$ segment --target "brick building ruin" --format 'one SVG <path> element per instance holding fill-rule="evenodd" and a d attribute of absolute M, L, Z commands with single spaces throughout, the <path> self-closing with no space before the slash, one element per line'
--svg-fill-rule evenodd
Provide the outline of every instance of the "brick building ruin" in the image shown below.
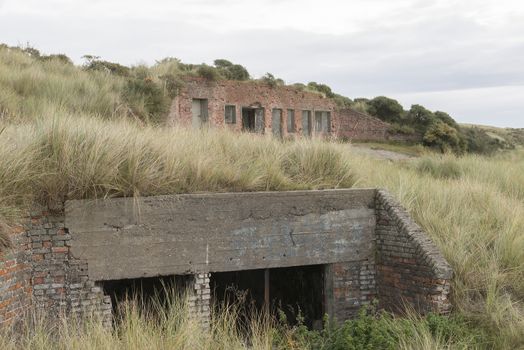
<path fill-rule="evenodd" d="M 166 280 L 176 280 L 177 284 L 192 291 L 189 300 L 191 313 L 207 326 L 213 305 L 227 299 L 230 285 L 249 292 L 249 298 L 257 307 L 272 310 L 277 305 L 288 305 L 295 310 L 300 307 L 310 326 L 318 325 L 323 315 L 327 314 L 341 321 L 354 316 L 362 306 L 376 299 L 382 308 L 396 312 L 409 304 L 421 313 L 434 312 L 445 313 L 450 310 L 449 293 L 452 270 L 433 243 L 400 205 L 386 191 L 371 189 L 347 189 L 341 190 L 171 195 L 150 197 L 68 201 L 55 208 L 41 208 L 32 212 L 25 225 L 12 229 L 13 249 L 2 253 L 0 260 L 0 324 L 10 324 L 23 316 L 25 310 L 32 308 L 44 310 L 51 317 L 63 312 L 67 315 L 97 314 L 110 327 L 113 309 L 119 301 L 119 297 L 136 285 L 144 286 L 143 294 L 151 293 Z"/>
<path fill-rule="evenodd" d="M 252 132 L 262 134 L 271 134 L 279 138 L 290 138 L 315 135 L 336 137 L 350 140 L 373 141 L 383 141 L 400 136 L 390 134 L 390 125 L 377 118 L 349 109 L 339 109 L 333 99 L 327 98 L 318 93 L 303 91 L 292 86 L 271 86 L 262 82 L 250 81 L 231 81 L 227 80 L 215 82 L 205 80 L 201 78 L 186 78 L 184 85 L 174 99 L 168 119 L 169 124 L 198 128 L 205 126 L 214 127 L 226 127 L 232 130 Z"/>

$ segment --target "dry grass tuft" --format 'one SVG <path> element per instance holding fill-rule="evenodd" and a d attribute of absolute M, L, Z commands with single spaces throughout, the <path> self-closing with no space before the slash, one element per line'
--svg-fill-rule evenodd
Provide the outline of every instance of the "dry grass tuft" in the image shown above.
<path fill-rule="evenodd" d="M 40 119 L 34 122 L 6 126 L 0 137 L 0 216 L 6 221 L 14 219 L 35 200 L 49 202 L 71 199 L 140 196 L 181 193 L 205 192 L 287 190 L 351 187 L 355 181 L 348 156 L 335 144 L 318 140 L 302 140 L 297 142 L 283 143 L 271 138 L 249 134 L 236 134 L 223 130 L 205 130 L 201 131 L 143 126 L 124 120 L 108 121 L 92 117 L 66 116 Z"/>

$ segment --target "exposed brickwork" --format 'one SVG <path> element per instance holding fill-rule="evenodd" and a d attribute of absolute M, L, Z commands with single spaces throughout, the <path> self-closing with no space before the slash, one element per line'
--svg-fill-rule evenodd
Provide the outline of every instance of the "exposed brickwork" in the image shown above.
<path fill-rule="evenodd" d="M 384 122 L 379 119 L 351 109 L 343 109 L 338 111 L 337 115 L 339 125 L 338 132 L 338 136 L 341 138 L 353 141 L 385 141 L 388 137 L 388 132 L 390 125 Z"/>
<path fill-rule="evenodd" d="M 189 296 L 189 310 L 190 314 L 194 316 L 200 322 L 201 326 L 205 329 L 209 329 L 210 313 L 210 301 L 211 297 L 210 282 L 210 273 L 200 273 L 194 275 L 191 283 L 193 292 L 193 295 Z"/>
<path fill-rule="evenodd" d="M 411 134 L 406 134 L 398 133 L 393 131 L 390 124 L 385 122 L 380 119 L 352 109 L 342 109 L 335 112 L 336 122 L 338 126 L 337 132 L 337 136 L 345 140 L 356 141 L 375 141 L 418 142 L 422 142 L 422 135 L 417 133 Z"/>
<path fill-rule="evenodd" d="M 334 115 L 336 105 L 333 100 L 316 93 L 301 91 L 291 86 L 280 86 L 272 87 L 260 82 L 223 81 L 215 82 L 210 82 L 197 78 L 186 79 L 185 86 L 181 90 L 178 96 L 174 99 L 168 119 L 171 124 L 186 126 L 191 126 L 192 114 L 192 98 L 208 100 L 209 125 L 213 127 L 226 126 L 239 132 L 242 128 L 242 107 L 250 107 L 254 106 L 264 108 L 264 118 L 265 124 L 264 133 L 271 134 L 272 109 L 282 109 L 282 121 L 281 126 L 284 137 L 294 136 L 302 133 L 302 110 L 308 110 L 312 112 L 311 122 L 314 126 L 314 111 L 326 111 L 331 113 L 331 126 L 332 134 L 335 134 L 337 127 Z M 236 105 L 236 124 L 226 124 L 224 115 L 226 105 Z M 288 109 L 294 110 L 296 132 L 292 133 L 287 133 L 287 117 Z"/>
<path fill-rule="evenodd" d="M 64 214 L 62 208 L 51 210 L 40 208 L 32 212 L 25 227 L 19 226 L 11 230 L 10 236 L 13 248 L 0 255 L 0 328 L 23 318 L 27 309 L 31 308 L 52 320 L 56 320 L 58 316 L 88 317 L 92 316 L 100 318 L 106 327 L 110 327 L 112 320 L 112 308 L 110 296 L 104 294 L 102 288 L 89 278 L 89 270 L 86 262 L 75 258 L 70 252 L 71 242 L 71 235 L 64 226 Z M 195 274 L 191 284 L 194 294 L 189 297 L 189 311 L 198 318 L 203 328 L 209 328 L 210 312 L 210 300 L 209 273 Z"/>
<path fill-rule="evenodd" d="M 63 210 L 61 208 L 52 212 L 45 210 L 35 210 L 31 216 L 31 228 L 27 231 L 32 249 L 32 275 L 33 297 L 34 307 L 38 310 L 45 310 L 45 314 L 52 317 L 62 314 L 83 316 L 84 315 L 93 315 L 101 318 L 108 327 L 111 323 L 111 302 L 110 297 L 104 295 L 102 289 L 89 279 L 87 263 L 74 258 L 70 253 L 71 236 L 64 226 Z"/>
<path fill-rule="evenodd" d="M 384 122 L 379 119 L 351 109 L 339 109 L 333 99 L 327 98 L 320 94 L 301 90 L 291 86 L 278 86 L 272 87 L 265 83 L 253 81 L 230 81 L 226 80 L 214 82 L 196 77 L 186 77 L 184 86 L 180 90 L 178 95 L 174 98 L 168 118 L 168 124 L 190 127 L 192 123 L 192 99 L 207 99 L 208 125 L 212 127 L 226 127 L 232 130 L 239 131 L 243 129 L 242 112 L 242 107 L 264 108 L 264 124 L 261 131 L 266 134 L 272 134 L 272 109 L 282 109 L 282 117 L 280 125 L 282 136 L 286 138 L 291 138 L 308 133 L 303 130 L 302 117 L 302 110 L 311 111 L 311 128 L 313 134 L 317 135 L 337 137 L 355 141 L 420 141 L 420 136 L 403 135 L 390 132 L 390 124 Z M 329 132 L 316 132 L 315 111 L 325 111 L 330 113 L 330 119 Z M 235 106 L 236 116 L 236 122 L 232 124 L 225 123 L 225 105 Z M 294 110 L 294 132 L 288 132 L 287 123 L 289 110 Z"/>
<path fill-rule="evenodd" d="M 31 273 L 31 267 L 29 261 L 31 252 L 30 251 L 26 232 L 23 227 L 18 226 L 8 230 L 12 245 L 12 248 L 0 254 L 0 326 L 10 325 L 22 318 L 26 309 L 30 305 L 32 288 L 30 283 Z"/>
<path fill-rule="evenodd" d="M 434 244 L 397 201 L 385 191 L 378 189 L 376 200 L 376 213 L 377 217 L 376 238 L 377 256 L 376 260 L 377 268 L 376 282 L 378 289 L 378 298 L 382 307 L 392 311 L 399 311 L 403 309 L 403 303 L 411 305 L 419 312 L 424 314 L 431 311 L 441 313 L 449 313 L 451 305 L 448 297 L 450 289 L 450 282 L 453 273 L 451 268 Z"/>
<path fill-rule="evenodd" d="M 375 270 L 374 262 L 371 259 L 362 261 L 338 263 L 332 264 L 331 268 L 333 281 L 333 305 L 330 307 L 334 317 L 338 320 L 345 320 L 355 316 L 363 305 L 370 304 L 376 297 Z"/>

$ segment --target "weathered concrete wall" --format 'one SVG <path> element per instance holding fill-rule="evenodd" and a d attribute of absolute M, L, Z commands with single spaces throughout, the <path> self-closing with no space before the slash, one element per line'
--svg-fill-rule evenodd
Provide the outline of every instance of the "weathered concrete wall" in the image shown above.
<path fill-rule="evenodd" d="M 402 206 L 391 196 L 383 190 L 379 190 L 376 197 L 377 225 L 376 233 L 377 257 L 376 261 L 377 267 L 376 283 L 378 288 L 378 298 L 383 308 L 394 311 L 402 310 L 405 304 L 413 306 L 418 312 L 425 313 L 432 311 L 444 314 L 449 311 L 451 306 L 448 296 L 450 289 L 450 281 L 453 273 L 451 268 L 432 241 L 412 219 Z"/>
<path fill-rule="evenodd" d="M 62 208 L 34 210 L 28 224 L 13 231 L 14 248 L 3 256 L 0 265 L 0 321 L 6 325 L 20 317 L 28 306 L 42 310 L 51 317 L 61 314 L 97 314 L 108 326 L 111 320 L 111 301 L 97 283 L 104 280 L 191 273 L 193 294 L 189 299 L 191 312 L 208 328 L 211 296 L 209 277 L 213 272 L 324 264 L 325 311 L 340 320 L 354 316 L 360 307 L 377 298 L 383 308 L 394 311 L 401 310 L 405 302 L 423 313 L 431 311 L 444 313 L 450 310 L 448 295 L 452 270 L 435 246 L 398 203 L 384 191 L 371 189 L 351 189 L 347 190 L 205 194 L 149 197 L 136 200 L 122 198 L 98 201 L 70 201 Z"/>
<path fill-rule="evenodd" d="M 202 194 L 147 197 L 136 200 L 120 198 L 96 202 L 92 201 L 67 201 L 66 206 L 66 224 L 72 235 L 71 253 L 74 257 L 88 262 L 91 278 L 98 280 L 108 280 L 203 272 L 213 272 L 321 264 L 343 261 L 354 261 L 366 259 L 373 254 L 373 238 L 375 227 L 374 202 L 375 190 L 371 189 L 350 190 Z"/>
<path fill-rule="evenodd" d="M 289 86 L 281 86 L 271 87 L 266 84 L 259 82 L 226 81 L 210 82 L 200 78 L 187 79 L 184 87 L 173 101 L 170 113 L 168 117 L 168 122 L 174 125 L 191 126 L 192 114 L 192 98 L 208 99 L 209 122 L 212 127 L 225 126 L 238 131 L 242 130 L 242 107 L 259 106 L 264 108 L 265 133 L 270 134 L 272 125 L 272 109 L 282 109 L 282 132 L 285 137 L 302 134 L 302 110 L 308 110 L 312 112 L 312 125 L 314 125 L 314 111 L 327 111 L 331 113 L 331 130 L 334 135 L 337 128 L 335 115 L 336 105 L 334 101 L 319 94 L 300 90 Z M 226 105 L 236 105 L 236 124 L 225 124 L 224 115 Z M 288 109 L 295 109 L 295 133 L 289 134 L 286 126 Z"/>

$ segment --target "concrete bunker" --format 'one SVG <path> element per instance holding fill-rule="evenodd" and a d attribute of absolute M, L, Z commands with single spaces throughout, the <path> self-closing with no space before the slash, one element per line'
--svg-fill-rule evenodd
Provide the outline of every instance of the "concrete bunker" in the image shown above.
<path fill-rule="evenodd" d="M 126 290 L 131 284 L 144 283 L 155 289 L 161 276 L 183 275 L 183 282 L 191 292 L 188 300 L 190 310 L 204 325 L 208 324 L 215 291 L 222 291 L 222 299 L 228 282 L 240 276 L 237 284 L 247 283 L 246 274 L 258 274 L 257 283 L 266 280 L 265 270 L 269 272 L 269 297 L 261 300 L 275 300 L 275 305 L 308 305 L 308 321 L 313 327 L 321 312 L 342 321 L 356 315 L 361 306 L 377 299 L 381 308 L 394 311 L 399 310 L 405 302 L 422 313 L 432 312 L 447 313 L 451 306 L 448 299 L 452 270 L 433 243 L 400 205 L 386 191 L 373 189 L 344 189 L 340 190 L 172 195 L 149 197 L 67 201 L 62 208 L 34 210 L 25 228 L 18 230 L 11 265 L 16 267 L 16 274 L 0 282 L 0 288 L 12 288 L 9 296 L 0 295 L 0 302 L 16 300 L 16 309 L 0 315 L 5 323 L 20 316 L 24 307 L 45 309 L 50 316 L 64 312 L 68 314 L 99 314 L 110 324 L 113 305 L 119 299 L 111 296 L 112 291 Z M 260 284 L 256 285 L 255 301 L 260 303 Z M 300 289 L 308 289 L 311 295 Z"/>

